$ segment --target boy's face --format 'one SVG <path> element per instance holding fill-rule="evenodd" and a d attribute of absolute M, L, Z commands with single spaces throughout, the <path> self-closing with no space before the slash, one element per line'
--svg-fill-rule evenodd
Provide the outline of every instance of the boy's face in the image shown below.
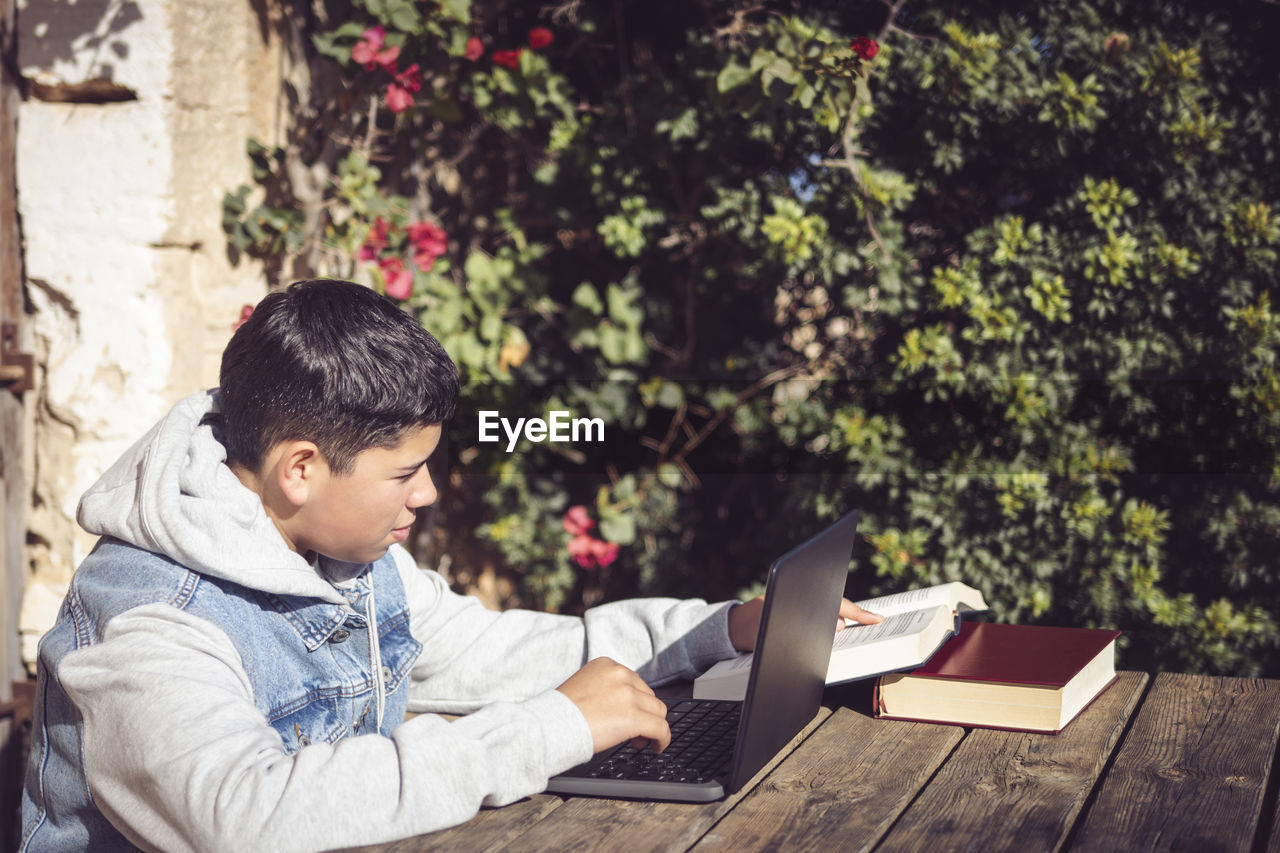
<path fill-rule="evenodd" d="M 438 496 L 426 463 L 441 438 L 441 426 L 434 425 L 407 431 L 396 446 L 370 448 L 357 455 L 353 469 L 345 475 L 334 475 L 323 462 L 304 505 L 300 506 L 292 522 L 294 545 L 301 552 L 314 551 L 334 559 L 355 563 L 373 562 L 384 556 L 390 545 L 406 540 L 417 509 L 432 504 Z"/>

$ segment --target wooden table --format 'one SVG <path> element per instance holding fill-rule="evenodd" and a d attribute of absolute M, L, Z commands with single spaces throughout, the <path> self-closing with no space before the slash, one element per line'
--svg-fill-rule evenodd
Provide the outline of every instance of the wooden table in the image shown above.
<path fill-rule="evenodd" d="M 1060 735 L 1038 735 L 871 719 L 867 685 L 828 689 L 820 715 L 752 783 L 725 801 L 704 805 L 635 802 L 539 795 L 500 809 L 486 809 L 463 827 L 360 850 L 384 853 L 435 850 L 587 851 L 836 850 L 918 851 L 1177 850 L 1280 853 L 1277 744 L 1280 739 L 1280 681 L 1127 672 Z"/>

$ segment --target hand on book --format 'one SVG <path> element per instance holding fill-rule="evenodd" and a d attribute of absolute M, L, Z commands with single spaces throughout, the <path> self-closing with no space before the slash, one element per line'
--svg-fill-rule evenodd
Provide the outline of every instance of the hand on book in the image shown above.
<path fill-rule="evenodd" d="M 638 748 L 651 743 L 655 752 L 662 753 L 672 738 L 666 719 L 666 705 L 634 671 L 608 658 L 601 657 L 591 660 L 557 689 L 575 703 L 588 722 L 593 740 L 593 752 L 598 753 L 629 739 Z"/>
<path fill-rule="evenodd" d="M 745 652 L 754 650 L 763 608 L 764 597 L 760 596 L 752 600 L 733 607 L 728 614 L 728 627 L 730 639 L 735 649 Z M 847 599 L 842 598 L 838 618 L 833 630 L 838 631 L 846 625 L 845 619 L 864 624 L 875 624 L 883 621 L 883 617 L 862 608 Z"/>

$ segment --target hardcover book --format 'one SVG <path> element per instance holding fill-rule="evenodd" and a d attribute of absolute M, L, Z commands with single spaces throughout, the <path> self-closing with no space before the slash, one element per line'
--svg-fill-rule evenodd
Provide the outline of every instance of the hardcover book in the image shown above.
<path fill-rule="evenodd" d="M 886 674 L 879 679 L 875 694 L 875 716 L 883 718 L 1052 733 L 1059 732 L 1115 680 L 1115 642 L 1121 631 L 1109 630 L 982 623 L 965 623 L 957 636 L 950 640 L 924 665 L 906 673 Z"/>

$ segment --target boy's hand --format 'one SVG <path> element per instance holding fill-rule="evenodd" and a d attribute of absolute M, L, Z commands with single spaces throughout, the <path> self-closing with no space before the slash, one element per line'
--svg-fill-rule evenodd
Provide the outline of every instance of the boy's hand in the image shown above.
<path fill-rule="evenodd" d="M 672 738 L 666 720 L 667 706 L 634 671 L 608 658 L 592 659 L 557 689 L 575 703 L 587 720 L 593 737 L 593 750 L 596 754 L 629 738 L 638 749 L 647 742 L 652 744 L 654 752 L 663 752 Z"/>
<path fill-rule="evenodd" d="M 741 651 L 752 651 L 755 645 L 765 597 L 760 596 L 756 598 L 732 608 L 728 616 L 728 626 L 730 639 L 735 649 Z M 844 627 L 846 619 L 865 624 L 874 624 L 883 621 L 883 617 L 865 610 L 847 599 L 842 598 L 839 613 L 839 617 L 835 629 L 838 630 Z"/>

